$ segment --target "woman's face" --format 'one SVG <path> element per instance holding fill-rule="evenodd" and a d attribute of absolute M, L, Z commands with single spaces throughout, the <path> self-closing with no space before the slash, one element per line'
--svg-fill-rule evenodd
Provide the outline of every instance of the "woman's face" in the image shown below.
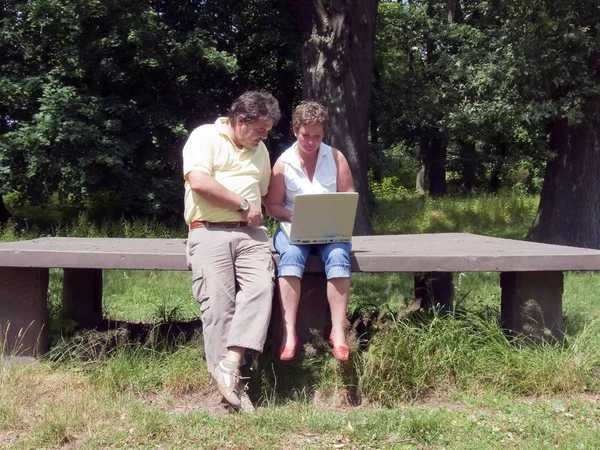
<path fill-rule="evenodd" d="M 323 124 L 305 124 L 294 130 L 300 150 L 308 154 L 312 154 L 318 151 L 322 140 L 324 136 Z"/>

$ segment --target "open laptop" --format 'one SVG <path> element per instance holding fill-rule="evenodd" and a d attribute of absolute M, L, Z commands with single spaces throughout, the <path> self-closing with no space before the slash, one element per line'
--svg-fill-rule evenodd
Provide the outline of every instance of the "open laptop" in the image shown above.
<path fill-rule="evenodd" d="M 358 200 L 358 192 L 337 192 L 336 193 L 314 194 L 299 194 L 295 196 L 293 218 L 293 222 L 281 222 L 280 226 L 289 238 L 292 244 L 318 244 L 336 242 L 349 242 L 352 236 Z"/>

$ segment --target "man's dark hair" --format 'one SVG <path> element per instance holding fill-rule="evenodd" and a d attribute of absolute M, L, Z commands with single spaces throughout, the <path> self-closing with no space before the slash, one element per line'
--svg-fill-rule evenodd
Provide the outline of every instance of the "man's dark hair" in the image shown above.
<path fill-rule="evenodd" d="M 278 102 L 270 93 L 258 91 L 247 91 L 235 100 L 230 109 L 228 115 L 229 122 L 233 123 L 237 117 L 242 116 L 244 123 L 251 123 L 263 119 L 272 120 L 274 125 L 279 121 L 281 114 L 279 107 Z"/>

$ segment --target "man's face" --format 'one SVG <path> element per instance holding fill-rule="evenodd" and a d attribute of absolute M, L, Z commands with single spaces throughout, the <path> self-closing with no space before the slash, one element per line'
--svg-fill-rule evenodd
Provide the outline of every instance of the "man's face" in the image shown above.
<path fill-rule="evenodd" d="M 234 124 L 232 125 L 233 135 L 232 137 L 235 143 L 238 147 L 242 146 L 251 149 L 256 149 L 261 142 L 267 138 L 268 132 L 273 128 L 273 121 L 269 119 L 260 119 L 250 123 L 246 123 L 243 121 L 243 117 L 237 117 Z"/>

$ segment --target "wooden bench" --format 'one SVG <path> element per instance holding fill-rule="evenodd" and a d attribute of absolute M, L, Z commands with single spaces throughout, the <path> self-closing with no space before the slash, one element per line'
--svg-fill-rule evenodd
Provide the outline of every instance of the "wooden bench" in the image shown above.
<path fill-rule="evenodd" d="M 528 326 L 542 324 L 555 335 L 560 335 L 562 324 L 563 271 L 600 271 L 600 251 L 488 237 L 465 233 L 444 233 L 438 234 L 367 236 L 353 238 L 352 272 L 404 272 L 415 273 L 415 297 L 447 305 L 452 301 L 452 274 L 456 272 L 501 272 L 501 319 L 506 329 L 528 333 Z M 0 324 L 6 352 L 17 352 L 22 355 L 37 355 L 46 351 L 48 342 L 47 295 L 50 268 L 64 268 L 63 301 L 66 312 L 80 327 L 90 327 L 102 320 L 102 270 L 110 269 L 163 270 L 186 271 L 185 245 L 183 239 L 55 238 L 42 238 L 33 240 L 0 243 Z M 303 284 L 302 309 L 311 310 L 310 303 L 324 300 L 324 275 L 322 265 L 316 256 L 310 256 Z M 537 302 L 538 318 L 525 311 L 531 300 Z"/>

